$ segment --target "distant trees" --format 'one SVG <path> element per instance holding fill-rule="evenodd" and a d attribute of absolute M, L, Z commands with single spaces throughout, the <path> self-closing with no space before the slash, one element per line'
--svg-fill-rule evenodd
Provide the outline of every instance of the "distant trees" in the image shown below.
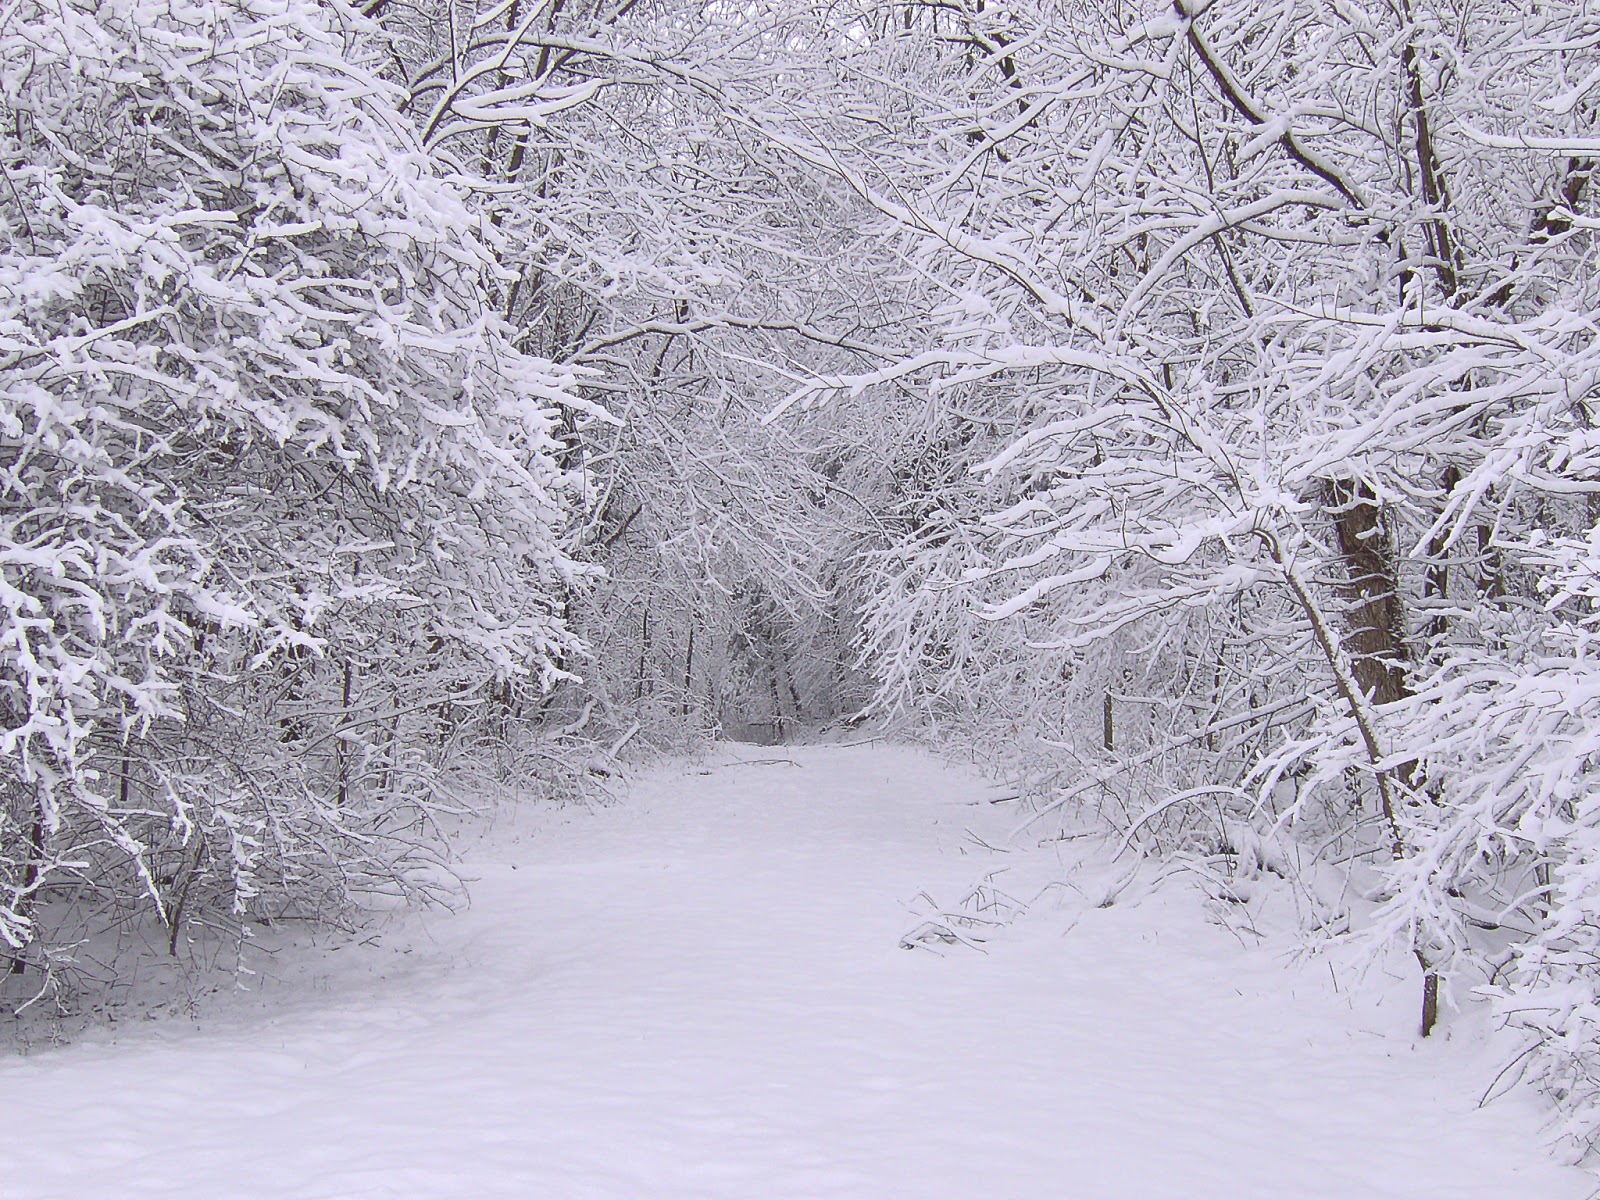
<path fill-rule="evenodd" d="M 506 276 L 494 286 L 495 301 L 523 349 L 588 371 L 581 387 L 623 418 L 615 428 L 572 422 L 564 461 L 583 465 L 593 483 L 572 553 L 606 572 L 570 606 L 569 617 L 595 648 L 577 684 L 548 699 L 549 711 L 577 714 L 593 699 L 596 724 L 623 730 L 637 717 L 648 740 L 692 737 L 721 720 L 762 725 L 830 716 L 841 704 L 827 676 L 850 652 L 822 578 L 838 542 L 826 471 L 839 461 L 824 420 L 813 433 L 762 427 L 774 378 L 791 379 L 869 342 L 872 315 L 851 251 L 856 202 L 816 171 L 750 131 L 739 101 L 816 71 L 797 42 L 811 19 L 782 5 L 736 11 L 698 4 L 620 4 L 370 6 L 388 38 L 409 112 L 433 155 L 484 181 L 472 203 L 492 224 Z"/>

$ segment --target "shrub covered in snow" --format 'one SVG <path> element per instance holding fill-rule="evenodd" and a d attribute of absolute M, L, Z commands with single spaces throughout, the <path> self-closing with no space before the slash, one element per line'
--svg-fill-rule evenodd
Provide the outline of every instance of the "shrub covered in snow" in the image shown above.
<path fill-rule="evenodd" d="M 0 25 L 0 480 L 0 937 L 14 969 L 45 967 L 94 911 L 100 925 L 156 915 L 173 930 L 198 913 L 276 917 L 325 912 L 365 893 L 404 890 L 427 840 L 414 806 L 435 794 L 432 756 L 505 679 L 553 679 L 571 646 L 560 611 L 570 566 L 557 545 L 575 479 L 556 464 L 556 406 L 580 407 L 571 372 L 518 352 L 483 298 L 498 269 L 461 191 L 437 173 L 374 64 L 368 28 L 344 6 L 307 0 L 22 0 Z"/>

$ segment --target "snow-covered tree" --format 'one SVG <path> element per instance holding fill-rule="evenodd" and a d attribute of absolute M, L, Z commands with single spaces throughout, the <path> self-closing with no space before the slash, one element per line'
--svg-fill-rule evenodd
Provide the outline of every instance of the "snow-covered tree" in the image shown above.
<path fill-rule="evenodd" d="M 851 250 L 857 202 L 817 169 L 750 133 L 731 101 L 816 69 L 805 37 L 813 17 L 782 5 L 742 10 L 684 3 L 485 5 L 374 8 L 393 48 L 409 109 L 432 153 L 483 180 L 472 201 L 497 230 L 497 252 L 507 271 L 495 299 L 523 349 L 594 372 L 586 385 L 622 419 L 616 427 L 569 420 L 567 458 L 589 470 L 594 484 L 574 553 L 605 568 L 605 581 L 574 599 L 572 618 L 596 648 L 582 681 L 546 705 L 551 721 L 570 721 L 590 705 L 623 731 L 636 718 L 663 737 L 728 721 L 757 724 L 813 719 L 841 707 L 827 676 L 847 654 L 826 576 L 838 548 L 826 474 L 838 464 L 824 420 L 817 431 L 762 425 L 774 382 L 868 347 L 875 306 Z"/>
<path fill-rule="evenodd" d="M 1310 888 L 1329 859 L 1356 863 L 1361 890 L 1379 902 L 1366 931 L 1411 946 L 1425 974 L 1424 1028 L 1440 974 L 1467 988 L 1493 976 L 1544 1042 L 1558 1095 L 1592 1094 L 1586 1014 L 1594 984 L 1583 934 L 1596 908 L 1586 879 L 1585 593 L 1595 480 L 1588 452 L 1596 303 L 1588 194 L 1592 165 L 1593 49 L 1583 6 L 1177 3 L 1084 2 L 858 9 L 856 51 L 836 60 L 839 89 L 879 103 L 848 133 L 798 92 L 746 107 L 752 127 L 839 180 L 878 215 L 877 238 L 933 319 L 876 365 L 816 375 L 789 397 L 791 408 L 846 394 L 888 412 L 891 389 L 913 389 L 944 409 L 952 437 L 930 441 L 921 520 L 881 553 L 867 630 L 892 692 L 913 708 L 946 701 L 993 745 L 1004 732 L 1030 745 L 1053 812 L 1097 806 L 1135 840 L 1221 861 L 1237 848 L 1236 825 L 1280 841 Z M 1525 945 L 1505 971 L 1495 948 L 1520 928 Z M 1352 919 L 1320 897 L 1325 924 Z"/>
<path fill-rule="evenodd" d="M 400 108 L 406 96 L 381 78 L 372 28 L 345 6 L 297 0 L 125 0 L 104 4 L 32 0 L 8 10 L 0 29 L 3 189 L 0 199 L 0 436 L 4 443 L 0 634 L 5 804 L 0 816 L 0 931 L 16 969 L 50 963 L 55 936 L 88 907 L 146 908 L 172 930 L 201 909 L 233 918 L 318 912 L 406 880 L 405 806 L 418 801 L 419 736 L 445 737 L 452 708 L 479 703 L 491 681 L 525 675 L 551 683 L 573 649 L 559 608 L 572 568 L 559 543 L 582 478 L 557 461 L 559 412 L 594 409 L 577 395 L 575 372 L 523 354 L 485 298 L 501 277 L 490 230 L 433 163 Z"/>

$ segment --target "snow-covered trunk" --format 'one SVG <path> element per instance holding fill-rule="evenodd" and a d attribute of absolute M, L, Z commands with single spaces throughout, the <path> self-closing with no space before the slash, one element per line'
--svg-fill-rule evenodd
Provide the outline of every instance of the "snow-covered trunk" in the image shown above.
<path fill-rule="evenodd" d="M 1368 483 L 1339 480 L 1327 483 L 1327 510 L 1334 528 L 1340 560 L 1339 588 L 1344 604 L 1345 642 L 1356 681 L 1370 704 L 1379 706 L 1404 699 L 1409 693 L 1407 680 L 1409 653 L 1393 536 L 1387 528 L 1379 502 Z"/>

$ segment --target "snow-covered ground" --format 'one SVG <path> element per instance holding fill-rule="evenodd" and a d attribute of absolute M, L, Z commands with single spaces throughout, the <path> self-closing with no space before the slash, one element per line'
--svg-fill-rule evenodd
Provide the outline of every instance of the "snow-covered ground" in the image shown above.
<path fill-rule="evenodd" d="M 1181 884 L 1102 909 L 1103 884 L 1053 890 L 983 948 L 902 949 L 901 938 L 1006 859 L 984 848 L 1009 819 L 983 781 L 907 748 L 871 747 L 732 748 L 643 777 L 616 807 L 508 812 L 468 853 L 475 905 L 465 916 L 410 919 L 328 956 L 289 964 L 249 1002 L 98 1033 L 68 1047 L 0 1060 L 0 1194 L 5 1200 L 185 1198 L 776 1200 L 783 1197 L 933 1200 L 1321 1200 L 1579 1200 L 1595 1191 L 1595 1177 L 1544 1158 L 1536 1099 L 1520 1094 L 1477 1108 L 1498 1062 L 1469 1015 L 1426 1044 L 1413 1038 L 1415 981 L 1372 970 L 1359 987 L 1214 924 Z"/>

